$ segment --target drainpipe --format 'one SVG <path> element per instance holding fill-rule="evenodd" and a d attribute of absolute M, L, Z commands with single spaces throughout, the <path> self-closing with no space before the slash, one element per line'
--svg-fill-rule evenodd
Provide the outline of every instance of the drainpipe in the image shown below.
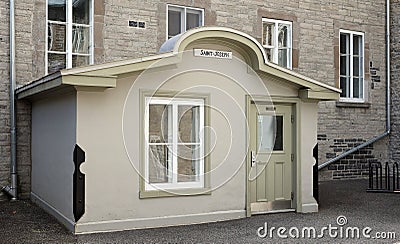
<path fill-rule="evenodd" d="M 390 116 L 391 116 L 390 112 L 391 108 L 391 99 L 390 88 L 391 80 L 390 73 L 391 75 L 390 66 L 390 0 L 386 0 L 386 82 L 387 80 L 386 87 L 386 131 L 380 135 L 376 137 L 371 139 L 366 142 L 339 155 L 334 158 L 327 161 L 318 166 L 318 170 L 320 170 L 335 162 L 371 144 L 372 144 L 389 135 L 391 130 L 391 120 Z"/>
<path fill-rule="evenodd" d="M 14 13 L 15 7 L 14 0 L 10 0 L 10 35 L 10 88 L 9 86 L 10 92 L 10 120 L 11 126 L 10 124 L 11 155 L 10 171 L 11 179 L 11 185 L 3 187 L 2 191 L 11 196 L 12 201 L 17 199 L 17 174 L 16 151 L 16 121 L 15 98 L 16 77 L 15 66 L 15 25 L 14 21 L 15 21 Z"/>

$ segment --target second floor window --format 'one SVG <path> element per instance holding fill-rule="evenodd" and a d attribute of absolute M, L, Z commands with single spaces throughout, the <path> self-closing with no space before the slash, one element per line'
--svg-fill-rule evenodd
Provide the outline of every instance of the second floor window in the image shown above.
<path fill-rule="evenodd" d="M 69 68 L 91 64 L 92 62 L 92 15 L 92 0 L 47 0 L 47 51 L 46 53 L 47 73 L 52 73 L 65 68 Z"/>
<path fill-rule="evenodd" d="M 266 51 L 267 57 L 269 61 L 277 64 L 283 67 L 290 69 L 292 68 L 292 22 L 272 19 L 262 18 L 262 44 Z"/>
<path fill-rule="evenodd" d="M 357 101 L 361 102 L 364 101 L 364 34 L 359 32 L 341 30 L 340 33 L 340 87 L 342 90 L 341 96 L 341 100 L 347 100 L 357 102 Z"/>
<path fill-rule="evenodd" d="M 188 7 L 172 5 L 167 5 L 167 39 L 168 39 L 174 36 L 182 33 L 190 29 L 204 25 L 204 11 L 203 9 Z"/>

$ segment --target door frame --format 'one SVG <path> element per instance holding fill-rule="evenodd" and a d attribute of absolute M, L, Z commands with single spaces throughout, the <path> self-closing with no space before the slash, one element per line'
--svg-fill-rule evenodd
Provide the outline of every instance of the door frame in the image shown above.
<path fill-rule="evenodd" d="M 249 126 L 249 119 L 251 115 L 250 109 L 252 102 L 259 103 L 268 103 L 272 100 L 273 104 L 291 106 L 292 108 L 292 114 L 294 117 L 294 122 L 292 126 L 292 152 L 294 156 L 294 159 L 292 167 L 292 185 L 293 195 L 292 206 L 297 212 L 301 204 L 300 200 L 301 198 L 301 179 L 300 175 L 301 173 L 298 160 L 299 145 L 298 140 L 299 136 L 298 133 L 300 130 L 299 126 L 300 109 L 299 102 L 300 104 L 300 99 L 294 98 L 288 98 L 276 96 L 271 96 L 271 99 L 267 99 L 266 96 L 258 95 L 257 96 L 247 95 L 246 98 L 246 122 Z M 246 203 L 246 216 L 248 217 L 252 216 L 251 209 L 251 205 L 250 196 L 251 192 L 250 185 L 249 174 L 251 169 L 250 162 L 251 158 L 250 153 L 250 130 L 247 130 L 246 141 L 247 154 L 246 157 L 246 181 L 246 197 L 245 195 Z"/>

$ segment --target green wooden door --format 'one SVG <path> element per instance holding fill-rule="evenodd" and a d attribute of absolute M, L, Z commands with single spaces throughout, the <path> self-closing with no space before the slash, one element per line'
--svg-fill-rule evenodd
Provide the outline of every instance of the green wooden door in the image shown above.
<path fill-rule="evenodd" d="M 292 208 L 292 200 L 293 196 L 292 189 L 292 163 L 294 159 L 292 149 L 293 140 L 292 131 L 292 107 L 287 105 L 266 105 L 252 104 L 251 107 L 249 122 L 250 132 L 250 153 L 249 162 L 253 178 L 249 178 L 251 213 L 260 213 L 274 211 L 288 210 Z"/>

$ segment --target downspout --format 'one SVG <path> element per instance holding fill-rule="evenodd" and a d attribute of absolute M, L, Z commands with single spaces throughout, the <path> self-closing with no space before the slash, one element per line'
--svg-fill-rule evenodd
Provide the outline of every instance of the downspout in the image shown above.
<path fill-rule="evenodd" d="M 391 97 L 390 90 L 391 78 L 390 73 L 391 75 L 390 64 L 390 0 L 386 0 L 386 82 L 386 131 L 380 135 L 376 137 L 371 139 L 364 143 L 347 151 L 342 154 L 335 157 L 325 162 L 318 166 L 318 170 L 321 170 L 331 164 L 371 144 L 372 144 L 389 135 L 391 131 L 391 120 L 390 116 L 391 106 Z"/>
<path fill-rule="evenodd" d="M 12 200 L 17 200 L 17 174 L 16 151 L 16 121 L 15 98 L 16 77 L 15 56 L 15 16 L 14 12 L 15 8 L 14 0 L 10 0 L 10 35 L 10 81 L 10 85 L 9 89 L 10 95 L 10 136 L 11 158 L 10 169 L 11 185 L 3 187 L 2 191 L 10 195 Z"/>

